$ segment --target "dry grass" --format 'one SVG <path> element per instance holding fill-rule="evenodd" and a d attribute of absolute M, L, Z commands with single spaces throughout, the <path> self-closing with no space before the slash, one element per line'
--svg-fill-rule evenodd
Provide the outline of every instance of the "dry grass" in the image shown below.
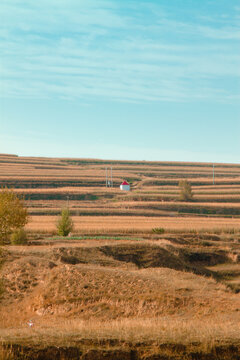
<path fill-rule="evenodd" d="M 233 343 L 239 343 L 240 339 L 239 328 L 240 322 L 234 322 L 230 320 L 222 321 L 218 318 L 212 318 L 208 322 L 206 327 L 206 320 L 187 320 L 175 319 L 167 316 L 151 319 L 125 319 L 109 321 L 105 322 L 93 320 L 69 320 L 61 321 L 61 326 L 56 322 L 49 319 L 49 325 L 36 322 L 34 329 L 28 329 L 26 326 L 10 330 L 0 330 L 0 341 L 6 340 L 17 343 L 33 341 L 38 342 L 40 338 L 42 342 L 49 346 L 50 344 L 65 346 L 69 346 L 82 339 L 88 339 L 96 343 L 106 340 L 114 339 L 120 342 L 139 343 L 150 343 L 153 341 L 155 346 L 164 343 L 187 345 L 194 344 L 201 348 L 207 350 L 220 343 L 224 344 Z"/>
<path fill-rule="evenodd" d="M 181 231 L 213 231 L 218 230 L 218 232 L 225 231 L 229 229 L 234 229 L 239 232 L 240 230 L 240 224 L 239 219 L 233 218 L 206 218 L 190 217 L 186 218 L 182 217 L 177 218 L 167 217 L 162 217 L 158 218 L 154 217 L 140 217 L 134 216 L 130 217 L 126 216 L 74 216 L 73 220 L 74 220 L 75 231 L 78 233 L 109 233 L 113 232 L 124 233 L 138 233 L 151 232 L 153 228 L 161 227 L 171 232 L 176 230 Z M 27 230 L 37 232 L 41 231 L 52 232 L 56 230 L 56 226 L 57 216 L 32 216 L 30 222 L 26 225 Z"/>

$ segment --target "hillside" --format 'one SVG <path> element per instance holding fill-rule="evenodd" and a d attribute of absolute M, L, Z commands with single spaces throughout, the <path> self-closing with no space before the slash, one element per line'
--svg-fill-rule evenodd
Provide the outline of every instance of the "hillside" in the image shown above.
<path fill-rule="evenodd" d="M 133 352 L 136 359 L 162 359 L 159 354 L 167 359 L 224 359 L 213 355 L 217 352 L 226 359 L 239 359 L 235 356 L 240 348 L 239 328 L 240 316 L 239 280 L 240 270 L 240 235 L 180 235 L 167 234 L 146 238 L 107 237 L 53 238 L 34 241 L 27 246 L 6 246 L 1 254 L 3 262 L 1 271 L 3 287 L 0 310 L 0 322 L 3 360 L 8 353 L 9 359 L 58 359 L 61 353 L 61 359 L 130 359 Z M 35 324 L 32 329 L 27 326 L 29 319 Z M 198 353 L 198 357 L 191 357 Z"/>
<path fill-rule="evenodd" d="M 148 162 L 104 161 L 99 160 L 34 158 L 0 155 L 0 181 L 2 186 L 13 186 L 15 191 L 23 195 L 31 217 L 27 228 L 29 243 L 25 246 L 5 246 L 0 249 L 0 269 L 1 273 L 0 292 L 0 360 L 53 360 L 57 359 L 92 360 L 98 359 L 115 360 L 239 360 L 240 348 L 240 196 L 240 165 L 215 164 L 215 185 L 212 184 L 212 164 Z M 56 223 L 58 214 L 63 206 L 69 206 L 75 225 L 74 233 L 68 238 L 56 237 Z M 191 182 L 194 195 L 192 203 L 179 201 L 178 181 L 185 178 Z M 105 166 L 113 166 L 114 188 L 105 188 Z M 121 192 L 118 186 L 124 178 L 131 183 L 131 192 Z M 33 327 L 28 327 L 31 319 Z"/>
<path fill-rule="evenodd" d="M 39 231 L 39 222 L 43 230 L 52 232 L 55 225 L 56 219 L 50 216 L 57 216 L 62 207 L 70 206 L 71 214 L 75 217 L 77 227 L 80 231 L 82 221 L 85 234 L 87 226 L 97 232 L 99 222 L 98 217 L 100 217 L 105 229 L 109 226 L 109 230 L 118 232 L 122 224 L 126 232 L 140 229 L 135 225 L 141 218 L 147 231 L 154 227 L 161 226 L 174 229 L 174 222 L 167 217 L 176 218 L 176 229 L 182 230 L 181 218 L 190 217 L 190 221 L 186 225 L 188 229 L 213 228 L 239 228 L 240 208 L 240 164 L 214 164 L 214 186 L 212 164 L 204 163 L 159 162 L 135 161 L 109 161 L 89 159 L 66 159 L 22 157 L 10 155 L 0 155 L 0 185 L 14 188 L 18 193 L 23 194 L 32 219 L 29 229 Z M 178 182 L 182 179 L 186 179 L 191 183 L 194 196 L 193 202 L 185 202 L 179 201 L 179 193 Z M 106 188 L 106 168 L 111 166 L 113 170 L 113 188 Z M 131 185 L 131 192 L 120 191 L 119 186 L 124 179 L 128 180 Z M 110 216 L 115 216 L 120 225 L 112 230 Z M 128 218 L 133 227 L 126 226 Z M 44 230 L 42 224 L 46 223 Z M 151 223 L 150 228 L 147 222 Z"/>

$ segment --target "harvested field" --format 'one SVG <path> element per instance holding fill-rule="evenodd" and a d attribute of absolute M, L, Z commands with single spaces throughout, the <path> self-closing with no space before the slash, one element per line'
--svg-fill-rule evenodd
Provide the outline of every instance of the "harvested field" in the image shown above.
<path fill-rule="evenodd" d="M 188 232 L 192 230 L 195 231 L 213 231 L 223 232 L 228 230 L 231 231 L 240 231 L 240 220 L 235 218 L 210 218 L 188 217 L 187 218 L 181 217 L 160 217 L 162 218 L 150 217 L 124 216 L 75 216 L 74 219 L 75 231 L 78 233 L 85 233 L 89 234 L 94 233 L 140 233 L 151 232 L 152 229 L 158 227 L 166 229 L 166 231 L 184 231 Z M 31 220 L 27 226 L 28 230 L 36 232 L 40 231 L 53 232 L 56 228 L 55 224 L 57 220 L 57 216 L 32 216 Z"/>
<path fill-rule="evenodd" d="M 56 215 L 60 212 L 62 207 L 69 206 L 73 216 L 130 216 L 132 221 L 134 217 L 189 216 L 210 217 L 240 217 L 240 165 L 234 164 L 215 164 L 215 177 L 213 185 L 212 170 L 212 164 L 198 163 L 153 162 L 125 161 L 106 161 L 94 159 L 63 159 L 23 157 L 0 155 L 0 185 L 13 187 L 20 194 L 24 196 L 30 214 L 39 216 Z M 193 196 L 193 202 L 179 202 L 179 193 L 178 182 L 182 179 L 188 179 L 192 186 Z M 113 167 L 113 188 L 106 188 L 105 170 L 107 166 Z M 125 179 L 131 183 L 131 192 L 121 192 L 118 185 Z"/>

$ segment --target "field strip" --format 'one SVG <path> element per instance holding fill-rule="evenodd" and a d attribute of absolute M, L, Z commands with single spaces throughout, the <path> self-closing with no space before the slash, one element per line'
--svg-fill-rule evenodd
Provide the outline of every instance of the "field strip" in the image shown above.
<path fill-rule="evenodd" d="M 115 231 L 123 232 L 132 231 L 136 231 L 140 232 L 149 231 L 153 228 L 160 227 L 171 230 L 198 230 L 233 229 L 240 230 L 240 220 L 235 218 L 205 218 L 187 217 L 189 218 L 181 217 L 158 217 L 122 216 L 76 216 L 73 218 L 76 231 L 81 232 L 102 231 L 106 232 Z M 26 227 L 29 231 L 54 231 L 56 228 L 57 216 L 31 216 L 30 220 Z"/>

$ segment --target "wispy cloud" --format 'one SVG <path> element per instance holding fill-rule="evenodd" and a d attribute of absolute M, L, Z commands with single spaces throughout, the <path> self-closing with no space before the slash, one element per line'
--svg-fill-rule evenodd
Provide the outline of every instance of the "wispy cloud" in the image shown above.
<path fill-rule="evenodd" d="M 240 76 L 240 54 L 237 45 L 240 35 L 240 29 L 225 18 L 221 26 L 214 26 L 213 22 L 199 19 L 197 23 L 174 17 L 152 3 L 139 3 L 137 7 L 135 2 L 98 1 L 58 0 L 35 2 L 25 0 L 2 0 L 0 7 L 4 20 L 0 32 L 0 50 L 3 55 L 1 66 L 2 96 L 11 97 L 31 97 L 36 98 L 53 97 L 89 99 L 102 98 L 120 101 L 140 102 L 145 101 L 192 101 L 198 99 L 207 99 L 235 101 L 239 94 L 236 84 Z"/>

